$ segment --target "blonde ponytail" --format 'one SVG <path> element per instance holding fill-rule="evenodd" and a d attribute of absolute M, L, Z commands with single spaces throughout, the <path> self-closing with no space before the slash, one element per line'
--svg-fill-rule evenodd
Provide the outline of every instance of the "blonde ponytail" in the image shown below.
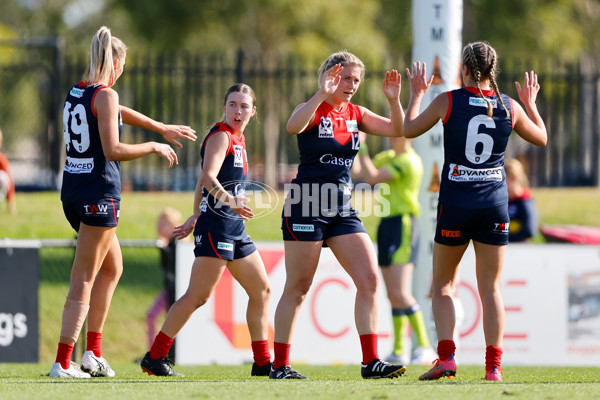
<path fill-rule="evenodd" d="M 126 46 L 119 38 L 113 37 L 109 28 L 102 26 L 93 37 L 90 49 L 89 63 L 83 76 L 82 80 L 85 82 L 98 82 L 106 84 L 110 84 L 114 83 L 116 77 L 115 72 L 115 61 L 123 61 L 126 54 Z"/>

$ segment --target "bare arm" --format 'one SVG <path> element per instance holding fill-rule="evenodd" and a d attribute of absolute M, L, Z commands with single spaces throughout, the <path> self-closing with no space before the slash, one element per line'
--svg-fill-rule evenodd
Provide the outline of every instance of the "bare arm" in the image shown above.
<path fill-rule="evenodd" d="M 124 124 L 126 124 L 153 131 L 162 135 L 166 140 L 180 148 L 184 147 L 177 139 L 184 139 L 194 142 L 197 138 L 195 130 L 186 125 L 171 125 L 156 121 L 139 112 L 127 107 L 121 105 L 120 109 Z"/>
<path fill-rule="evenodd" d="M 287 122 L 286 129 L 290 134 L 298 134 L 304 131 L 314 118 L 317 109 L 323 101 L 337 89 L 341 78 L 339 75 L 343 68 L 340 64 L 337 64 L 324 73 L 322 80 L 320 83 L 320 88 L 310 100 L 297 106 Z"/>
<path fill-rule="evenodd" d="M 531 70 L 530 76 L 526 71 L 525 75 L 523 89 L 519 82 L 515 82 L 519 98 L 525 107 L 526 113 L 518 103 L 513 102 L 514 122 L 514 131 L 525 140 L 537 146 L 545 146 L 547 143 L 547 131 L 544 122 L 539 113 L 535 102 L 540 88 L 536 74 Z"/>
<path fill-rule="evenodd" d="M 401 106 L 399 98 L 401 90 L 401 75 L 395 70 L 387 71 L 383 83 L 383 92 L 387 99 L 390 106 L 390 118 L 383 117 L 370 111 L 364 107 L 360 107 L 362 112 L 362 118 L 361 129 L 370 134 L 379 136 L 396 137 L 403 135 L 404 115 L 404 111 Z"/>
<path fill-rule="evenodd" d="M 226 191 L 218 180 L 217 176 L 224 161 L 229 143 L 229 139 L 225 132 L 217 132 L 210 137 L 206 143 L 204 164 L 204 168 L 200 180 L 201 184 L 208 190 L 209 194 L 227 205 L 237 214 L 243 219 L 246 220 L 254 216 L 251 209 L 244 204 L 248 199 L 243 197 L 231 195 Z"/>
<path fill-rule="evenodd" d="M 119 110 L 118 95 L 114 90 L 107 88 L 99 91 L 95 98 L 94 105 L 95 110 L 98 116 L 98 125 L 103 151 L 106 158 L 110 161 L 127 161 L 137 159 L 155 153 L 168 161 L 170 167 L 177 163 L 177 157 L 172 148 L 168 145 L 155 142 L 148 142 L 137 144 L 126 144 L 120 142 L 117 122 Z"/>

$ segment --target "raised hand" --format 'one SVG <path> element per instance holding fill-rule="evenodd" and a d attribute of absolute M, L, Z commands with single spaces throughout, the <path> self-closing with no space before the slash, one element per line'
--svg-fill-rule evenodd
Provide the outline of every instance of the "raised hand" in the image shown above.
<path fill-rule="evenodd" d="M 524 84 L 522 88 L 518 81 L 515 83 L 519 98 L 524 104 L 528 104 L 535 103 L 540 87 L 538 80 L 537 73 L 536 75 L 533 70 L 529 73 L 525 71 Z"/>
<path fill-rule="evenodd" d="M 434 76 L 432 75 L 427 79 L 426 63 L 418 61 L 412 63 L 412 73 L 407 67 L 406 71 L 408 78 L 410 82 L 411 90 L 411 97 L 416 96 L 420 97 L 423 96 L 430 86 L 433 80 Z"/>
<path fill-rule="evenodd" d="M 168 141 L 177 147 L 182 148 L 183 146 L 177 139 L 183 139 L 188 140 L 194 142 L 198 137 L 194 134 L 197 132 L 188 126 L 180 125 L 165 125 L 165 131 L 162 136 Z"/>
<path fill-rule="evenodd" d="M 320 85 L 320 90 L 326 94 L 329 95 L 335 92 L 340 82 L 341 78 L 340 74 L 344 67 L 340 64 L 336 64 L 324 73 L 321 80 Z"/>
<path fill-rule="evenodd" d="M 383 91 L 385 96 L 390 100 L 396 99 L 400 96 L 401 88 L 401 74 L 396 70 L 390 70 L 392 71 L 387 71 L 385 77 L 383 81 Z"/>

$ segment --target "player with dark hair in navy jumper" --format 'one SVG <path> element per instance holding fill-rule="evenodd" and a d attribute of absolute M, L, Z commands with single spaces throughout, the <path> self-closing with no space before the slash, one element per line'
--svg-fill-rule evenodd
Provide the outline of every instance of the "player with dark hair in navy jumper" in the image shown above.
<path fill-rule="evenodd" d="M 431 129 L 440 120 L 444 126 L 444 165 L 442 170 L 433 258 L 432 306 L 438 339 L 438 360 L 432 369 L 420 376 L 421 380 L 439 379 L 444 376 L 454 376 L 456 372 L 454 333 L 455 317 L 453 298 L 458 267 L 469 242 L 473 241 L 476 258 L 476 272 L 479 293 L 483 308 L 483 325 L 486 344 L 486 380 L 497 381 L 502 380 L 501 370 L 502 340 L 504 332 L 505 312 L 500 290 L 500 280 L 509 233 L 508 197 L 504 169 L 504 155 L 509 137 L 513 130 L 526 141 L 538 146 L 545 146 L 547 142 L 547 130 L 535 103 L 540 87 L 537 76 L 533 71 L 526 73 L 523 87 L 516 81 L 518 95 L 525 108 L 500 91 L 496 82 L 498 64 L 496 51 L 484 41 L 467 44 L 463 49 L 462 76 L 464 87 L 438 95 L 424 111 L 419 114 L 422 99 L 434 77 L 427 79 L 425 63 L 415 62 L 407 72 L 411 87 L 411 98 L 404 125 L 404 136 L 411 138 L 419 136 Z"/>

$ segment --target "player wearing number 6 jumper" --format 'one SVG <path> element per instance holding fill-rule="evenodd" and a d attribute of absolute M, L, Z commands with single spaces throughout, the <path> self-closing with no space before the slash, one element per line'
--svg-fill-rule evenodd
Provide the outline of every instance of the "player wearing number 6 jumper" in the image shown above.
<path fill-rule="evenodd" d="M 120 161 L 132 160 L 152 154 L 156 154 L 165 159 L 170 167 L 177 163 L 177 155 L 169 145 L 155 142 L 136 144 L 120 143 L 122 123 L 128 124 L 160 133 L 164 138 L 179 147 L 183 147 L 176 139 L 196 140 L 195 132 L 187 126 L 163 124 L 129 108 L 119 105 L 118 94 L 111 88 L 123 72 L 126 56 L 126 46 L 105 27 L 101 27 L 92 39 L 89 64 L 81 82 L 70 88 L 64 105 L 63 116 L 66 157 L 61 195 L 65 216 L 78 235 L 71 275 L 70 288 L 63 310 L 61 331 L 56 360 L 51 369 L 49 377 L 68 378 L 88 378 L 92 376 L 116 376 L 114 372 L 103 357 L 101 352 L 102 332 L 113 294 L 123 270 L 122 254 L 116 234 L 119 216 L 121 187 L 120 178 Z M 88 320 L 87 346 L 80 366 L 70 361 L 74 345 L 77 340 L 86 316 Z"/>
<path fill-rule="evenodd" d="M 443 376 L 456 375 L 455 345 L 452 340 L 455 326 L 453 295 L 458 265 L 468 245 L 472 239 L 476 257 L 476 273 L 479 293 L 483 308 L 483 326 L 486 345 L 485 366 L 485 379 L 495 381 L 503 380 L 500 370 L 505 319 L 504 307 L 500 291 L 500 279 L 509 232 L 508 198 L 504 167 L 504 155 L 509 136 L 513 130 L 526 141 L 538 146 L 546 146 L 548 132 L 535 104 L 540 87 L 537 76 L 533 71 L 525 74 L 523 87 L 516 81 L 518 95 L 525 108 L 505 94 L 501 94 L 496 83 L 497 57 L 495 50 L 486 42 L 474 42 L 464 47 L 461 71 L 464 87 L 438 95 L 420 115 L 421 100 L 431 84 L 433 76 L 427 79 L 425 63 L 417 62 L 412 64 L 412 71 L 406 69 L 411 86 L 411 97 L 404 125 L 404 136 L 411 138 L 425 133 L 441 120 L 444 126 L 444 165 L 442 171 L 433 257 L 433 296 L 432 305 L 438 340 L 438 360 L 433 368 L 418 378 L 422 380 L 438 379 Z"/>
<path fill-rule="evenodd" d="M 404 114 L 399 101 L 401 78 L 396 70 L 388 71 L 383 81 L 383 92 L 390 106 L 390 118 L 383 117 L 363 107 L 349 103 L 364 78 L 365 68 L 360 59 L 349 52 L 339 52 L 329 56 L 319 69 L 319 89 L 312 98 L 296 107 L 287 123 L 288 132 L 297 136 L 300 153 L 300 163 L 297 176 L 292 182 L 283 212 L 282 225 L 285 251 L 286 283 L 275 313 L 275 357 L 270 377 L 274 379 L 302 379 L 306 378 L 291 368 L 289 360 L 291 341 L 298 312 L 314 278 L 322 246 L 329 246 L 342 266 L 352 279 L 357 289 L 354 312 L 363 355 L 361 373 L 364 378 L 392 378 L 400 375 L 407 369 L 401 365 L 392 365 L 380 360 L 377 347 L 378 314 L 377 293 L 379 283 L 377 261 L 373 245 L 350 201 L 352 189 L 350 169 L 360 146 L 359 129 L 367 133 L 383 136 L 401 136 Z"/>

